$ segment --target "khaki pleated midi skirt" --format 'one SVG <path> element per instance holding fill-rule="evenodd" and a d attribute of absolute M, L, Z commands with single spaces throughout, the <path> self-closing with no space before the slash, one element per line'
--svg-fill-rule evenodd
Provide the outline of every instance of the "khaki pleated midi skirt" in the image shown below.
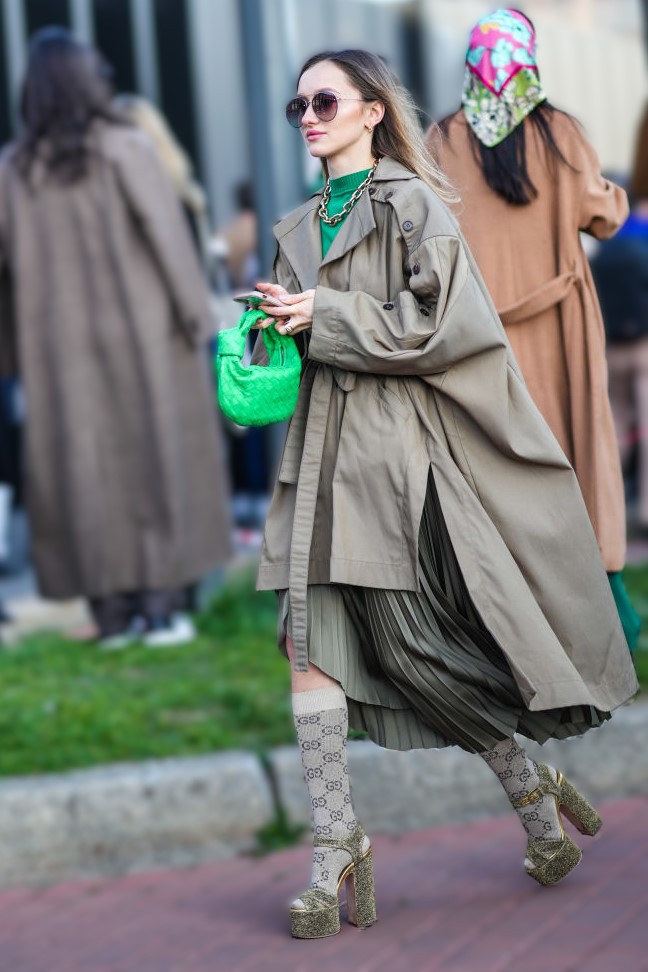
<path fill-rule="evenodd" d="M 483 752 L 517 732 L 540 743 L 550 738 L 562 739 L 583 733 L 607 720 L 610 714 L 586 705 L 532 712 L 524 705 L 507 660 L 476 611 L 465 584 L 444 521 L 431 473 L 419 534 L 420 591 L 385 590 L 343 585 L 310 585 L 308 589 L 308 646 L 310 662 L 339 683 L 347 696 L 350 726 L 365 731 L 376 744 L 389 749 L 439 748 L 454 744 L 469 752 Z M 278 641 L 280 649 L 286 654 L 286 634 L 290 632 L 290 608 L 288 591 L 280 591 Z"/>

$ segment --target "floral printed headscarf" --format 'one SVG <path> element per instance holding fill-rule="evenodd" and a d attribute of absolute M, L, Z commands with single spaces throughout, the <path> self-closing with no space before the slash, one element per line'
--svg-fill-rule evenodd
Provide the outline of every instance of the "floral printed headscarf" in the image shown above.
<path fill-rule="evenodd" d="M 462 106 L 468 122 L 478 139 L 487 147 L 492 147 L 503 141 L 546 97 L 541 85 L 535 58 L 536 46 L 535 32 L 527 19 L 515 11 L 507 9 L 499 9 L 479 20 L 471 34 L 466 59 L 466 70 L 462 95 Z"/>

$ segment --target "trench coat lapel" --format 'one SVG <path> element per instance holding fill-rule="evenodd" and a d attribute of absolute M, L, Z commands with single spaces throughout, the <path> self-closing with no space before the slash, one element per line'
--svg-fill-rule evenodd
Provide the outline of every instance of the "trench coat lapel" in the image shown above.
<path fill-rule="evenodd" d="M 281 246 L 302 290 L 311 289 L 317 286 L 320 269 L 343 257 L 376 228 L 371 197 L 366 191 L 346 218 L 331 245 L 326 257 L 322 260 L 320 220 L 317 213 L 321 200 L 322 190 L 312 196 L 301 206 L 275 225 L 274 234 Z M 382 158 L 376 170 L 373 184 L 414 179 L 415 175 L 399 163 L 389 158 Z"/>
<path fill-rule="evenodd" d="M 365 191 L 357 203 L 343 222 L 328 251 L 326 256 L 321 262 L 321 268 L 334 261 L 343 257 L 375 229 L 376 225 L 369 193 Z M 319 224 L 317 230 L 319 235 Z"/>
<path fill-rule="evenodd" d="M 331 245 L 326 257 L 322 260 L 320 220 L 317 213 L 321 199 L 321 193 L 317 194 L 295 212 L 275 226 L 275 235 L 297 277 L 302 290 L 310 289 L 317 286 L 320 269 L 330 263 L 343 257 L 375 229 L 376 225 L 370 196 L 366 191 L 344 221 Z"/>
<path fill-rule="evenodd" d="M 274 234 L 296 276 L 302 291 L 316 287 L 318 280 L 319 267 L 321 263 L 321 241 L 319 219 L 317 213 L 321 195 L 319 192 L 297 210 L 281 221 L 274 227 Z"/>
<path fill-rule="evenodd" d="M 321 262 L 322 268 L 336 260 L 340 259 L 364 240 L 376 227 L 371 194 L 366 190 L 344 221 L 333 241 L 325 257 Z M 382 187 L 378 188 L 380 183 L 408 180 L 415 178 L 415 174 L 393 159 L 385 157 L 381 159 L 376 169 L 372 186 L 380 192 Z M 319 220 L 317 221 L 317 236 L 320 240 Z M 321 198 L 321 192 L 317 197 L 317 206 Z"/>

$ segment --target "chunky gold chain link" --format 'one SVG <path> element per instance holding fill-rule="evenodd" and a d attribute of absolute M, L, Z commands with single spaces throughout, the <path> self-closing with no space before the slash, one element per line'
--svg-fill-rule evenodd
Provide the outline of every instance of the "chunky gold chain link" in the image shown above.
<path fill-rule="evenodd" d="M 370 171 L 365 179 L 357 188 L 338 214 L 331 216 L 328 215 L 327 208 L 331 193 L 330 179 L 327 180 L 318 212 L 320 219 L 328 225 L 334 226 L 343 220 L 357 202 L 373 180 L 375 171 L 378 164 L 379 159 L 376 159 Z"/>

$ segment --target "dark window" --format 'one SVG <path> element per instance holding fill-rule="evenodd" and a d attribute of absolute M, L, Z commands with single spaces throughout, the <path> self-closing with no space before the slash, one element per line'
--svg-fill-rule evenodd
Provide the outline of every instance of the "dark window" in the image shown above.
<path fill-rule="evenodd" d="M 161 108 L 173 131 L 196 165 L 198 164 L 198 156 L 192 80 L 191 71 L 186 3 L 176 0 L 157 0 L 154 6 Z"/>
<path fill-rule="evenodd" d="M 68 0 L 26 0 L 25 6 L 26 24 L 28 35 L 46 26 L 57 25 L 67 27 L 71 27 Z"/>
<path fill-rule="evenodd" d="M 10 111 L 10 99 L 8 77 L 8 67 L 4 56 L 0 57 L 0 146 L 4 145 L 10 138 L 12 133 L 12 129 Z M 4 18 L 0 16 L 0 51 L 3 55 L 6 48 L 6 36 L 4 26 Z"/>
<path fill-rule="evenodd" d="M 419 115 L 422 123 L 427 128 L 426 115 L 426 104 L 425 61 L 430 56 L 425 47 L 425 33 L 422 28 L 418 7 L 407 4 L 402 11 L 401 32 L 401 43 L 404 56 L 403 61 L 402 81 L 410 91 L 415 102 L 419 106 Z"/>
<path fill-rule="evenodd" d="M 129 0 L 94 0 L 95 43 L 97 47 L 114 70 L 114 81 L 117 92 L 134 92 L 136 88 L 135 64 Z"/>

